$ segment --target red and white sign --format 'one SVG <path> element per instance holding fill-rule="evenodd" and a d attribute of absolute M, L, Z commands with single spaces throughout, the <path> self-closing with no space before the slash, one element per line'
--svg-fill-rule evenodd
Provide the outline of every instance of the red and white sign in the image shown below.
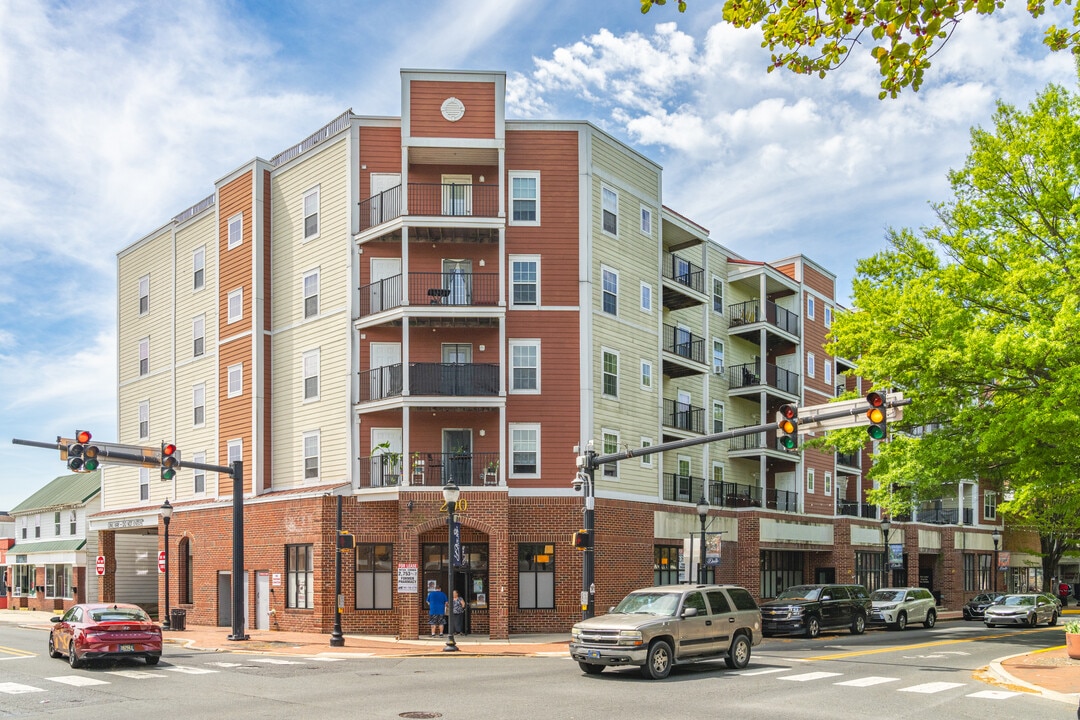
<path fill-rule="evenodd" d="M 164 573 L 166 570 L 166 554 L 164 550 L 159 551 L 158 560 L 158 568 L 160 573 Z"/>
<path fill-rule="evenodd" d="M 96 574 L 99 576 L 103 576 L 105 573 L 105 556 L 97 556 L 96 561 Z"/>

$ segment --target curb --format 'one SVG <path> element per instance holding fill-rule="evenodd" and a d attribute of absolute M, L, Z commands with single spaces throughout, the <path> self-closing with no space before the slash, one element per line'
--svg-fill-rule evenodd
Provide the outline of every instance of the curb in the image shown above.
<path fill-rule="evenodd" d="M 991 673 L 995 678 L 1003 683 L 1019 687 L 1024 689 L 1031 693 L 1072 706 L 1077 704 L 1080 693 L 1061 693 L 1031 684 L 1016 677 L 1003 668 L 1002 663 L 1014 658 L 1027 656 L 1032 653 L 1019 653 L 998 658 L 990 662 L 989 669 Z"/>

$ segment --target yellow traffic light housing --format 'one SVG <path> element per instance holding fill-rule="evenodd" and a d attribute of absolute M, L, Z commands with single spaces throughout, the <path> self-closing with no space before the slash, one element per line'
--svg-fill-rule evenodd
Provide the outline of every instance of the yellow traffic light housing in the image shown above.
<path fill-rule="evenodd" d="M 792 450 L 797 449 L 798 443 L 798 406 L 791 404 L 786 404 L 781 406 L 777 412 L 777 420 L 778 440 L 781 446 L 787 450 Z"/>

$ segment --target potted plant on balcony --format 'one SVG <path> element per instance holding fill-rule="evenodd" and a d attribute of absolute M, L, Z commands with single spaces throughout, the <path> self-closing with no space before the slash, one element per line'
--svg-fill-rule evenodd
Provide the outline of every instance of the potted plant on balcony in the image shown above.
<path fill-rule="evenodd" d="M 418 452 L 413 452 L 411 457 L 412 475 L 412 484 L 420 485 L 424 485 L 425 473 L 425 461 L 422 455 Z"/>
<path fill-rule="evenodd" d="M 1066 636 L 1066 647 L 1068 656 L 1072 659 L 1080 660 L 1080 621 L 1073 620 L 1064 624 Z"/>
<path fill-rule="evenodd" d="M 484 483 L 487 485 L 493 485 L 498 484 L 499 461 L 497 459 L 489 461 L 486 467 L 484 475 Z"/>
<path fill-rule="evenodd" d="M 391 449 L 389 441 L 385 441 L 373 447 L 373 456 L 378 456 L 380 460 L 383 484 L 386 485 L 398 485 L 400 481 L 402 453 Z"/>

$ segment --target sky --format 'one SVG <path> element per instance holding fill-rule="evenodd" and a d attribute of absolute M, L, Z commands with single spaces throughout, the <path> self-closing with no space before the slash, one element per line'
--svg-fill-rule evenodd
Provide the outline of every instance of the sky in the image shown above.
<path fill-rule="evenodd" d="M 824 79 L 765 71 L 770 58 L 757 29 L 738 30 L 722 24 L 719 1 L 693 0 L 684 15 L 670 3 L 642 16 L 638 0 L 544 3 L 527 0 L 359 2 L 184 2 L 0 0 L 0 254 L 7 268 L 0 275 L 0 510 L 9 510 L 66 470 L 55 451 L 11 444 L 13 438 L 47 441 L 88 428 L 98 440 L 116 440 L 116 254 L 214 191 L 214 182 L 255 157 L 269 158 L 309 135 L 348 108 L 361 115 L 400 115 L 400 69 L 498 70 L 507 72 L 507 119 L 587 120 L 664 166 L 664 204 L 710 230 L 713 239 L 746 258 L 769 261 L 801 253 L 835 273 L 840 301 L 848 299 L 857 260 L 881 251 L 888 229 L 934 224 L 932 204 L 949 200 L 948 171 L 964 165 L 971 127 L 991 128 L 996 101 L 1026 107 L 1049 82 L 1075 89 L 1078 78 L 1070 56 L 1041 46 L 1042 29 L 1056 19 L 1067 24 L 1070 7 L 1052 8 L 1036 22 L 1016 0 L 990 18 L 967 18 L 933 61 L 921 90 L 880 102 L 877 65 L 858 48 L 845 65 Z"/>

